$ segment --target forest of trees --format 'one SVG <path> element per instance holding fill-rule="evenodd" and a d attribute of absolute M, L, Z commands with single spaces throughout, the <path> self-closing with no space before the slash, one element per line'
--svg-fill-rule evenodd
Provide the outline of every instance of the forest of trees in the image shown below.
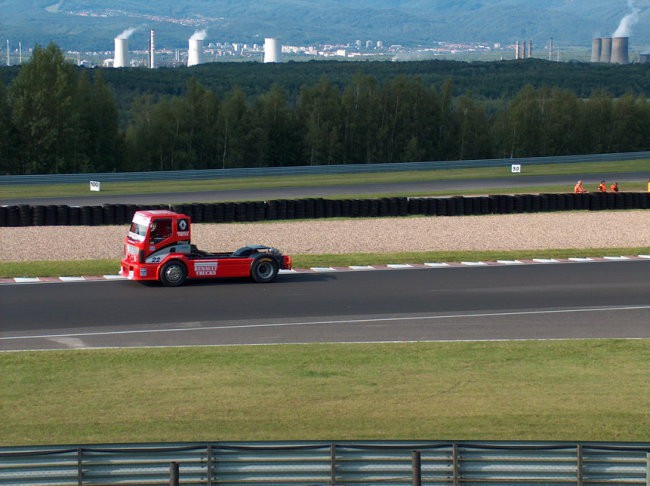
<path fill-rule="evenodd" d="M 36 48 L 31 61 L 22 67 L 8 84 L 0 83 L 0 174 L 23 174 L 165 170 L 446 160 L 560 155 L 650 150 L 650 106 L 643 94 L 614 95 L 596 88 L 587 98 L 567 88 L 525 85 L 511 97 L 495 99 L 476 95 L 469 90 L 457 95 L 452 77 L 438 83 L 426 83 L 421 76 L 400 74 L 379 80 L 375 76 L 359 71 L 343 84 L 333 82 L 326 75 L 313 82 L 301 84 L 294 93 L 277 83 L 251 94 L 236 85 L 224 92 L 213 91 L 192 76 L 182 93 L 163 95 L 144 92 L 133 96 L 127 108 L 120 105 L 111 86 L 106 82 L 103 70 L 78 69 L 66 62 L 57 45 Z"/>

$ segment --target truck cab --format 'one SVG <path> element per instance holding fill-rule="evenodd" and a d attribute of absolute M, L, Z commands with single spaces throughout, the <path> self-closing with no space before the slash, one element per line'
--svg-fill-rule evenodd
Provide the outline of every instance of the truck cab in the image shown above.
<path fill-rule="evenodd" d="M 262 245 L 250 245 L 231 252 L 208 252 L 200 250 L 191 244 L 191 218 L 187 215 L 165 210 L 151 210 L 147 211 L 137 211 L 134 215 L 124 243 L 124 256 L 121 263 L 120 274 L 130 280 L 143 281 L 159 281 L 165 286 L 180 286 L 188 279 L 225 278 L 230 277 L 249 277 L 256 282 L 269 282 L 275 280 L 279 270 L 290 270 L 292 265 L 290 256 L 284 255 L 277 249 Z"/>

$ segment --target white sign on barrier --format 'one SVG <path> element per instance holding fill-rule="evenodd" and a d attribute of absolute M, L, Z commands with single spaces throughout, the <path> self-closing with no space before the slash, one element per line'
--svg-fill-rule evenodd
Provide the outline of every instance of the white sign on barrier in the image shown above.
<path fill-rule="evenodd" d="M 512 164 L 511 167 L 511 172 L 514 173 L 520 173 L 521 171 L 521 165 L 519 164 Z"/>
<path fill-rule="evenodd" d="M 95 191 L 99 192 L 101 189 L 101 183 L 98 181 L 90 181 L 90 191 Z"/>

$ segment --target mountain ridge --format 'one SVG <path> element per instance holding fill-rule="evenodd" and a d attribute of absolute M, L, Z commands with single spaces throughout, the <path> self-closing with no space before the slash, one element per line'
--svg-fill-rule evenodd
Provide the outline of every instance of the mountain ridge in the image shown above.
<path fill-rule="evenodd" d="M 242 0 L 235 2 L 220 0 L 158 0 L 154 3 L 135 0 L 97 0 L 91 3 L 79 0 L 0 0 L 4 18 L 0 21 L 0 30 L 9 39 L 20 39 L 25 45 L 44 44 L 53 41 L 67 49 L 113 49 L 112 39 L 126 28 L 137 27 L 134 40 L 145 45 L 148 29 L 154 29 L 160 33 L 161 45 L 182 46 L 195 29 L 208 30 L 208 40 L 238 42 L 263 42 L 264 37 L 279 37 L 285 44 L 346 43 L 367 39 L 382 40 L 384 44 L 429 45 L 441 41 L 463 43 L 475 42 L 506 43 L 529 39 L 537 45 L 544 45 L 551 36 L 562 45 L 589 46 L 593 37 L 612 35 L 624 17 L 633 14 L 635 22 L 631 22 L 631 45 L 640 49 L 650 46 L 650 0 L 548 0 L 542 5 L 534 6 L 527 0 L 359 0 L 353 2 L 340 0 L 276 0 L 272 3 L 261 0 Z"/>

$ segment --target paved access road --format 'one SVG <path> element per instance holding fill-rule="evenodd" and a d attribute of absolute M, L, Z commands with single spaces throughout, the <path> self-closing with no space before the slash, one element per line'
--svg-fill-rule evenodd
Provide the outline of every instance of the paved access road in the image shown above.
<path fill-rule="evenodd" d="M 283 274 L 273 284 L 254 284 L 244 280 L 194 283 L 180 288 L 165 288 L 125 281 L 3 285 L 0 289 L 0 347 L 5 350 L 30 349 L 63 349 L 89 347 L 256 344 L 275 343 L 533 339 L 615 338 L 650 338 L 650 261 L 560 264 L 483 267 Z"/>
<path fill-rule="evenodd" d="M 432 193 L 442 191 L 484 190 L 487 195 L 491 189 L 502 188 L 520 188 L 521 192 L 527 192 L 528 187 L 556 185 L 566 186 L 566 192 L 572 192 L 577 179 L 576 175 L 532 176 L 515 175 L 504 178 L 474 179 L 394 183 L 383 183 L 305 187 L 282 187 L 254 189 L 162 193 L 150 194 L 114 195 L 107 193 L 94 193 L 81 197 L 34 198 L 14 199 L 0 199 L 0 204 L 6 205 L 25 204 L 60 204 L 74 206 L 128 203 L 129 204 L 164 204 L 206 202 L 269 200 L 291 198 L 306 198 L 340 196 L 354 197 L 360 195 Z M 608 182 L 618 181 L 622 191 L 626 191 L 625 182 L 644 181 L 649 177 L 646 172 L 608 174 L 604 176 Z M 597 175 L 590 175 L 583 178 L 586 190 L 595 191 L 601 178 Z"/>

